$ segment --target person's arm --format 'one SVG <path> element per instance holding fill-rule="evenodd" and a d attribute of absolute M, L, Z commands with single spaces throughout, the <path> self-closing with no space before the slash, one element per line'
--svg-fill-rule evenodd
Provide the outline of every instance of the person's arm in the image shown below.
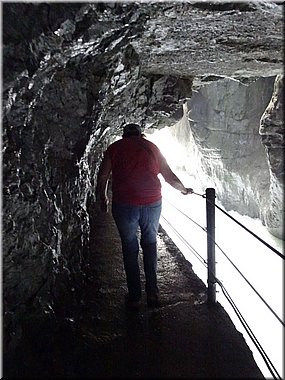
<path fill-rule="evenodd" d="M 180 191 L 181 191 L 181 193 L 185 195 L 193 193 L 193 189 L 191 188 L 186 188 L 180 180 L 173 172 L 169 166 L 166 160 L 162 154 L 160 154 L 160 160 L 159 158 L 160 166 L 160 171 L 162 175 L 166 182 L 170 184 L 172 187 Z"/>
<path fill-rule="evenodd" d="M 108 187 L 108 183 L 111 172 L 111 160 L 108 154 L 109 153 L 105 153 L 99 169 L 97 181 L 97 190 L 99 198 L 101 210 L 106 212 L 108 211 L 108 207 L 109 199 L 107 193 Z"/>

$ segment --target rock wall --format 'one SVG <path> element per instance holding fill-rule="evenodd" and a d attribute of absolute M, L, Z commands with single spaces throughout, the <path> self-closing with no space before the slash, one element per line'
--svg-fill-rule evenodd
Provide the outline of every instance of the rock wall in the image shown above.
<path fill-rule="evenodd" d="M 119 48 L 110 49 L 112 44 L 119 36 L 107 34 L 101 38 L 101 31 L 93 31 L 94 37 L 90 42 L 87 35 L 77 43 L 71 43 L 71 35 L 76 36 L 79 27 L 89 17 L 98 18 L 106 10 L 90 6 L 80 6 L 81 12 L 73 14 L 73 18 L 68 19 L 68 11 L 59 29 L 57 24 L 45 35 L 29 35 L 29 39 L 20 42 L 9 39 L 6 45 L 4 86 L 3 139 L 4 152 L 3 157 L 3 269 L 4 341 L 6 350 L 21 336 L 21 325 L 31 312 L 46 315 L 69 315 L 73 302 L 77 302 L 80 297 L 80 287 L 85 277 L 84 257 L 88 252 L 89 226 L 88 201 L 92 195 L 92 180 L 97 168 L 103 148 L 108 142 L 109 133 L 102 128 L 99 119 L 103 112 L 106 95 L 112 73 L 111 68 Z M 28 60 L 21 62 L 19 58 L 13 67 L 9 65 L 16 46 L 29 51 Z M 95 141 L 89 154 L 90 158 L 86 159 L 89 140 L 93 132 Z M 104 57 L 104 52 L 110 45 L 109 57 L 114 55 L 113 60 Z M 46 11 L 36 15 L 42 19 L 44 25 L 46 20 Z M 27 68 L 31 59 L 34 63 L 33 70 Z M 24 8 L 29 13 L 30 8 Z"/>
<path fill-rule="evenodd" d="M 282 117 L 281 77 L 269 77 L 246 81 L 239 81 L 229 78 L 221 79 L 206 83 L 194 91 L 192 96 L 184 108 L 184 117 L 173 129 L 173 134 L 187 149 L 189 153 L 189 159 L 188 170 L 195 173 L 204 188 L 215 187 L 217 197 L 226 210 L 233 210 L 248 216 L 261 219 L 272 233 L 279 238 L 283 238 L 283 195 L 284 175 L 282 154 L 284 134 L 284 125 Z M 275 93 L 273 94 L 275 81 L 277 79 Z M 262 123 L 260 128 L 261 117 Z"/>
<path fill-rule="evenodd" d="M 24 3 L 2 3 L 3 27 L 3 227 L 3 317 L 4 345 L 6 351 L 15 344 L 21 335 L 22 322 L 32 314 L 44 316 L 71 316 L 72 302 L 80 302 L 80 289 L 85 280 L 87 271 L 85 260 L 88 250 L 90 206 L 94 208 L 96 176 L 103 151 L 109 142 L 119 135 L 125 122 L 140 122 L 146 128 L 153 127 L 158 128 L 176 123 L 183 115 L 182 104 L 191 98 L 193 78 L 201 82 L 212 73 L 239 76 L 241 72 L 256 77 L 282 71 L 282 22 L 281 7 L 273 3 L 269 5 L 241 7 L 237 4 L 229 8 L 201 7 L 197 4 L 183 3 Z M 260 93 L 252 91 L 252 96 L 269 97 L 268 90 L 260 84 Z M 219 84 L 217 81 L 216 91 L 228 91 Z M 196 140 L 200 134 L 193 129 Z M 269 77 L 264 83 L 273 83 Z"/>
<path fill-rule="evenodd" d="M 271 233 L 279 238 L 284 239 L 284 154 L 284 97 L 283 76 L 279 75 L 276 78 L 273 95 L 270 102 L 261 118 L 259 131 L 261 136 L 262 142 L 266 151 L 269 167 L 270 183 L 269 194 L 266 194 L 268 199 L 268 207 L 261 210 L 261 218 Z"/>
<path fill-rule="evenodd" d="M 3 267 L 4 340 L 6 349 L 19 339 L 22 323 L 29 313 L 70 316 L 72 304 L 80 299 L 80 290 L 86 276 L 85 258 L 88 253 L 89 227 L 89 206 L 94 208 L 96 177 L 102 153 L 110 141 L 120 134 L 124 123 L 134 121 L 144 124 L 149 116 L 151 125 L 158 126 L 161 121 L 173 123 L 182 116 L 175 113 L 180 107 L 180 99 L 191 92 L 192 79 L 158 75 L 140 75 L 138 57 L 129 42 L 131 37 L 139 33 L 144 15 L 125 5 L 115 6 L 85 5 L 73 20 L 64 21 L 58 30 L 32 39 L 29 58 L 42 56 L 41 62 L 34 60 L 33 70 L 24 69 L 22 61 L 13 66 L 9 65 L 15 44 L 7 43 L 6 47 L 3 101 L 4 108 L 3 115 Z M 82 39 L 73 44 L 71 40 L 89 16 L 89 27 Z M 102 28 L 94 29 L 97 19 L 102 19 Z"/>

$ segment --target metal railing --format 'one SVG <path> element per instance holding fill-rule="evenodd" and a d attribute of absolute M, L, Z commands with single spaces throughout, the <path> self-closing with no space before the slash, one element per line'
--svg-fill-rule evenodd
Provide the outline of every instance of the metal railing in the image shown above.
<path fill-rule="evenodd" d="M 174 205 L 167 201 L 174 208 L 185 216 L 192 222 L 204 230 L 207 234 L 207 261 L 203 258 L 169 222 L 162 216 L 164 220 L 184 244 L 186 244 L 191 251 L 207 269 L 207 301 L 210 306 L 216 303 L 216 284 L 219 285 L 224 295 L 230 304 L 242 325 L 262 357 L 274 379 L 282 379 L 278 372 L 256 337 L 240 312 L 238 308 L 230 296 L 222 282 L 216 277 L 216 268 L 215 247 L 217 246 L 230 263 L 251 288 L 268 309 L 282 325 L 284 328 L 284 323 L 281 319 L 249 281 L 215 241 L 215 210 L 216 208 L 223 212 L 228 217 L 249 233 L 277 255 L 284 260 L 285 256 L 250 230 L 245 226 L 234 218 L 215 203 L 215 189 L 211 188 L 207 188 L 205 194 L 193 193 L 206 199 L 206 219 L 207 227 L 205 228 L 195 221 Z"/>

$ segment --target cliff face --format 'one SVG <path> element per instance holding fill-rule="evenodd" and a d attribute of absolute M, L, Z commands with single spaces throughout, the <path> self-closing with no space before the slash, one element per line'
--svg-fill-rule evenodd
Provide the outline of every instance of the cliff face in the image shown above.
<path fill-rule="evenodd" d="M 120 135 L 123 123 L 133 121 L 142 123 L 145 128 L 173 125 L 183 117 L 183 106 L 196 112 L 196 120 L 188 122 L 201 164 L 202 175 L 206 178 L 213 173 L 220 196 L 225 200 L 225 193 L 230 192 L 234 208 L 242 198 L 241 211 L 256 215 L 260 213 L 273 232 L 278 231 L 280 224 L 279 203 L 283 180 L 281 155 L 284 131 L 282 118 L 276 116 L 276 109 L 281 109 L 283 100 L 275 94 L 270 104 L 275 77 L 282 72 L 282 6 L 277 3 L 216 4 L 192 3 L 129 3 L 6 3 L 2 4 L 3 28 L 3 288 L 5 342 L 15 343 L 19 336 L 19 323 L 26 313 L 44 312 L 49 314 L 68 307 L 77 301 L 77 290 L 85 278 L 85 256 L 88 252 L 89 226 L 89 207 L 93 207 L 96 176 L 103 150 L 116 135 Z M 259 119 L 269 103 L 260 129 L 266 151 L 261 144 L 258 130 Z M 271 196 L 269 204 L 263 205 L 261 195 L 269 191 Z M 235 158 L 245 167 L 239 172 Z M 253 156 L 258 164 L 248 166 Z M 226 182 L 222 177 L 226 171 L 230 178 Z M 225 171 L 218 172 L 221 165 L 225 166 Z M 200 87 L 210 79 L 210 85 Z M 200 88 L 199 92 L 192 95 L 192 91 Z M 226 144 L 236 148 L 227 150 Z M 252 170 L 260 172 L 256 178 Z M 239 197 L 233 194 L 237 188 Z"/>
<path fill-rule="evenodd" d="M 283 81 L 283 76 L 278 76 L 276 79 L 272 98 L 261 118 L 259 132 L 266 151 L 267 160 L 269 168 L 270 182 L 269 194 L 265 194 L 269 199 L 268 207 L 263 210 L 261 218 L 272 234 L 284 240 L 284 110 L 283 106 L 284 102 L 283 96 L 284 92 Z"/>
<path fill-rule="evenodd" d="M 214 187 L 219 200 L 227 210 L 234 210 L 242 214 L 261 219 L 267 227 L 275 236 L 282 238 L 283 234 L 282 221 L 284 212 L 282 208 L 284 175 L 282 150 L 284 146 L 283 137 L 284 130 L 281 93 L 282 89 L 282 77 L 260 77 L 247 83 L 230 78 L 221 79 L 206 83 L 194 92 L 184 109 L 184 117 L 173 127 L 173 134 L 186 148 L 189 153 L 189 170 L 194 167 L 197 176 L 204 187 Z"/>

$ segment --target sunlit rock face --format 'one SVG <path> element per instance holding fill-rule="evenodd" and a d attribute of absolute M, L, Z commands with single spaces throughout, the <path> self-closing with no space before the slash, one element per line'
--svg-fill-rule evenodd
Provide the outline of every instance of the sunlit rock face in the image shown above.
<path fill-rule="evenodd" d="M 264 220 L 267 214 L 266 224 L 279 239 L 283 235 L 281 212 L 283 174 L 282 169 L 283 157 L 281 153 L 284 133 L 281 112 L 280 85 L 279 88 L 279 99 L 277 94 L 272 97 L 276 77 L 268 77 L 244 82 L 229 78 L 217 80 L 203 84 L 199 90 L 195 91 L 185 107 L 185 117 L 174 128 L 174 134 L 177 138 L 187 149 L 190 155 L 189 170 L 195 168 L 196 175 L 204 187 L 212 187 L 216 189 L 217 198 L 227 210 L 234 210 L 244 215 Z M 267 106 L 266 119 L 266 124 L 259 133 L 260 120 Z M 270 154 L 266 152 L 265 144 L 269 145 Z"/>
<path fill-rule="evenodd" d="M 284 97 L 283 76 L 277 76 L 275 83 L 273 95 L 261 119 L 260 126 L 260 133 L 267 155 L 269 166 L 270 182 L 270 186 L 268 198 L 268 207 L 262 210 L 261 217 L 271 233 L 276 236 L 284 239 L 284 156 L 284 108 L 283 104 L 284 100 L 283 95 Z"/>
<path fill-rule="evenodd" d="M 7 350 L 20 336 L 22 320 L 32 313 L 72 315 L 72 304 L 80 299 L 80 289 L 86 274 L 85 259 L 88 254 L 89 220 L 90 209 L 94 206 L 96 177 L 103 150 L 121 132 L 123 123 L 135 121 L 148 128 L 175 124 L 183 115 L 182 104 L 191 99 L 193 84 L 198 85 L 212 75 L 219 80 L 219 76 L 268 77 L 264 83 L 272 84 L 272 76 L 282 72 L 282 6 L 272 3 L 219 6 L 196 3 L 120 3 L 7 3 L 2 3 L 3 31 L 3 266 L 4 345 Z M 266 94 L 251 93 L 270 101 L 269 91 L 262 87 Z M 216 89 L 223 92 L 228 90 L 217 81 Z M 219 94 L 220 99 L 226 98 L 226 94 Z M 266 146 L 269 153 L 271 139 Z M 269 169 L 268 180 L 263 186 L 269 186 Z"/>
<path fill-rule="evenodd" d="M 216 75 L 236 77 L 265 76 L 271 76 L 280 73 L 280 65 L 283 61 L 282 39 L 283 17 L 281 4 L 266 1 L 246 2 L 225 2 L 207 1 L 199 2 L 156 3 L 146 6 L 153 11 L 149 14 L 142 36 L 133 43 L 142 58 L 142 71 L 165 74 L 170 72 L 179 76 L 198 76 Z"/>

